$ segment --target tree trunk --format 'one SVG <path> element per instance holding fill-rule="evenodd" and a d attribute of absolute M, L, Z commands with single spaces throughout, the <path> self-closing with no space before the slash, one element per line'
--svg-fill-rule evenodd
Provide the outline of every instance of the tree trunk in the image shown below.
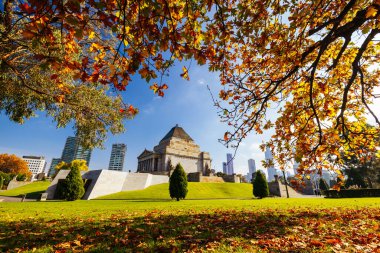
<path fill-rule="evenodd" d="M 179 200 L 179 198 L 175 198 L 177 199 L 178 202 Z"/>
<path fill-rule="evenodd" d="M 287 182 L 285 174 L 285 171 L 281 171 L 283 172 L 284 182 L 286 190 L 287 198 L 289 198 L 289 195 Z"/>

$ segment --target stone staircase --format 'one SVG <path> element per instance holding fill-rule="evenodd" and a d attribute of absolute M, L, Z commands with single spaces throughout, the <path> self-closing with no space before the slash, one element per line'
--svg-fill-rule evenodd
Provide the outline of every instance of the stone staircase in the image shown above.
<path fill-rule="evenodd" d="M 301 194 L 293 189 L 292 187 L 288 186 L 289 199 L 290 198 L 301 198 L 307 196 L 309 195 L 305 195 Z M 280 182 L 279 183 L 280 195 L 282 196 L 279 196 L 285 198 L 287 197 L 286 188 L 285 184 L 284 184 Z"/>

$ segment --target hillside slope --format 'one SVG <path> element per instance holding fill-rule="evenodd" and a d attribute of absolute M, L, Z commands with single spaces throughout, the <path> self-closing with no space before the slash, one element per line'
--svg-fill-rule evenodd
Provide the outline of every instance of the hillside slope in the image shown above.
<path fill-rule="evenodd" d="M 19 187 L 11 190 L 1 191 L 0 192 L 0 196 L 18 197 L 23 194 L 26 194 L 26 198 L 32 199 L 36 199 L 39 198 L 41 193 L 45 192 L 51 183 L 50 181 L 41 181 L 37 182 L 34 182 L 30 184 L 22 186 Z"/>
<path fill-rule="evenodd" d="M 244 199 L 249 199 L 253 197 L 252 192 L 252 184 L 217 183 L 204 183 L 188 182 L 188 194 L 186 199 L 221 199 L 225 198 Z M 103 196 L 96 199 L 170 199 L 169 192 L 169 183 L 155 185 L 142 190 L 121 192 L 109 195 Z"/>

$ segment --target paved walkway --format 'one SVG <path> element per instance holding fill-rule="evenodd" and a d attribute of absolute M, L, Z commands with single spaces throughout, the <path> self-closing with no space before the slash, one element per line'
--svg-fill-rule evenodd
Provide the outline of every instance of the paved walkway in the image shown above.
<path fill-rule="evenodd" d="M 20 197 L 14 197 L 0 196 L 0 202 L 22 202 L 22 198 Z M 24 202 L 31 202 L 36 201 L 36 199 L 24 199 Z"/>

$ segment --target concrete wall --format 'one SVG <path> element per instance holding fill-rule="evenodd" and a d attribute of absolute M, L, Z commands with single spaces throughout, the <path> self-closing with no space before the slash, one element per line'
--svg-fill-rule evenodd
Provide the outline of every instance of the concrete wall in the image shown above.
<path fill-rule="evenodd" d="M 184 169 L 185 172 L 188 173 L 192 173 L 200 171 L 202 171 L 202 168 L 201 159 L 197 158 L 193 158 L 181 157 L 173 155 L 166 155 L 164 160 L 166 165 L 170 159 L 173 166 L 174 170 L 176 166 L 179 162 L 181 164 Z"/>
<path fill-rule="evenodd" d="M 48 194 L 47 197 L 48 200 L 54 199 L 54 194 L 57 187 L 58 181 L 58 180 L 66 178 L 70 171 L 71 170 L 60 170 L 48 188 L 46 192 Z"/>
<path fill-rule="evenodd" d="M 153 185 L 169 182 L 169 177 L 165 175 L 154 175 L 147 173 L 131 173 L 118 171 L 106 170 L 93 170 L 85 172 L 81 172 L 83 179 L 92 180 L 86 191 L 82 199 L 90 200 L 98 197 L 115 193 L 123 191 L 136 190 L 141 190 Z M 71 170 L 61 170 L 57 175 L 47 190 L 48 195 L 47 199 L 53 199 L 55 191 L 57 187 L 58 180 L 66 178 L 70 171 Z"/>
<path fill-rule="evenodd" d="M 164 183 L 168 183 L 169 181 L 169 177 L 165 175 L 155 175 L 147 173 L 129 173 L 124 183 L 121 191 L 141 190 L 153 185 Z"/>
<path fill-rule="evenodd" d="M 191 182 L 216 182 L 214 183 L 220 182 L 218 183 L 223 182 L 240 183 L 240 178 L 235 175 L 226 175 L 222 177 L 212 176 L 203 176 L 200 172 L 196 172 L 194 173 L 188 173 L 188 181 Z"/>
<path fill-rule="evenodd" d="M 169 177 L 166 175 L 151 175 L 151 181 L 149 185 L 149 186 L 154 185 L 165 183 L 168 183 L 169 181 Z"/>
<path fill-rule="evenodd" d="M 22 186 L 27 185 L 33 182 L 29 181 L 21 181 L 11 180 L 8 185 L 7 188 L 7 190 L 9 190 L 17 188 Z"/>
<path fill-rule="evenodd" d="M 92 180 L 91 184 L 82 199 L 93 199 L 98 197 L 115 193 L 122 191 L 123 185 L 129 173 L 127 172 L 116 171 L 108 170 L 96 170 L 94 171 L 90 171 L 83 175 L 83 179 L 84 178 Z"/>
<path fill-rule="evenodd" d="M 278 181 L 271 181 L 273 182 L 269 182 L 268 185 L 270 195 L 277 196 L 281 197 L 281 193 L 279 183 Z"/>

